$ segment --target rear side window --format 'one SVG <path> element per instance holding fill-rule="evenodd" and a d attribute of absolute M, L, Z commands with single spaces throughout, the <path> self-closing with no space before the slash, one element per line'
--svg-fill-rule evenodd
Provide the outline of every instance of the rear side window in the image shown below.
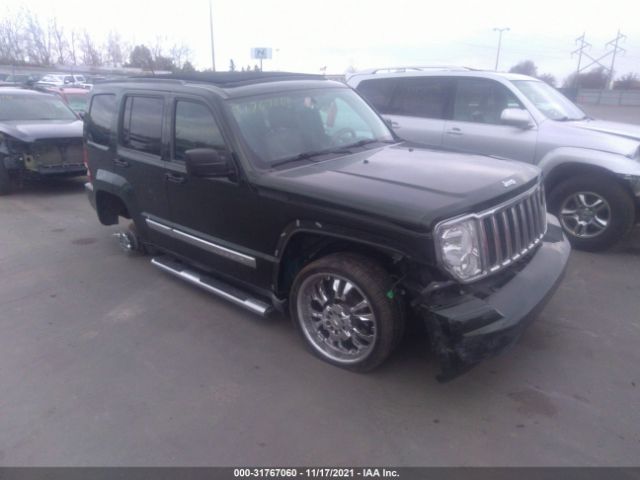
<path fill-rule="evenodd" d="M 162 125 L 163 121 L 164 99 L 159 97 L 127 96 L 125 102 L 122 129 L 122 145 L 129 148 L 154 155 L 160 156 L 161 152 Z"/>
<path fill-rule="evenodd" d="M 216 149 L 224 148 L 224 142 L 219 128 L 211 111 L 203 104 L 191 101 L 184 101 L 180 100 L 176 104 L 175 121 L 174 159 L 184 161 L 185 157 L 185 152 L 190 149 L 199 148 L 212 148 Z"/>
<path fill-rule="evenodd" d="M 357 87 L 357 91 L 362 95 L 381 113 L 390 113 L 388 111 L 396 80 L 392 78 L 385 79 L 363 80 Z"/>
<path fill-rule="evenodd" d="M 437 119 L 445 119 L 451 91 L 451 81 L 443 78 L 419 77 L 411 78 L 398 78 L 395 92 L 388 110 L 390 114 Z"/>
<path fill-rule="evenodd" d="M 108 146 L 110 142 L 110 138 L 116 103 L 114 94 L 97 94 L 92 98 L 88 116 L 85 120 L 87 135 L 88 140 L 101 145 Z"/>

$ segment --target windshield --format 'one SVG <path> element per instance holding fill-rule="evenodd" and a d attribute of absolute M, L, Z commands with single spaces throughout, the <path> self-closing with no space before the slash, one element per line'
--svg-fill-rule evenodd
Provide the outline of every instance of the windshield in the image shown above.
<path fill-rule="evenodd" d="M 4 94 L 0 93 L 0 121 L 18 121 L 41 120 L 77 120 L 76 116 L 67 106 L 62 100 L 54 96 L 44 95 L 16 94 L 18 95 Z"/>
<path fill-rule="evenodd" d="M 577 106 L 554 88 L 542 81 L 528 80 L 517 80 L 512 82 L 547 118 L 558 121 L 579 120 L 586 118 L 585 113 Z"/>
<path fill-rule="evenodd" d="M 86 94 L 67 94 L 67 101 L 70 108 L 76 112 L 85 112 L 87 107 L 88 95 Z"/>
<path fill-rule="evenodd" d="M 344 88 L 318 88 L 320 89 L 299 90 L 239 99 L 229 101 L 231 111 L 246 142 L 253 152 L 259 167 L 268 168 L 287 160 L 334 152 L 343 154 L 349 146 L 354 148 L 379 142 L 390 142 L 394 139 L 386 125 L 370 107 L 352 90 Z"/>

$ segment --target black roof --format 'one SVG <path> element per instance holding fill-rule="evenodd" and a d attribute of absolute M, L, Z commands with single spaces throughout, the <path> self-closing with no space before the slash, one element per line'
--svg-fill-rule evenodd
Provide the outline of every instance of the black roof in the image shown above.
<path fill-rule="evenodd" d="M 210 72 L 182 73 L 155 75 L 146 75 L 130 77 L 130 79 L 178 80 L 192 82 L 208 83 L 227 88 L 230 87 L 240 86 L 270 82 L 292 80 L 325 80 L 324 76 L 317 74 L 311 74 L 284 72 L 271 72 L 249 71 L 247 72 Z"/>

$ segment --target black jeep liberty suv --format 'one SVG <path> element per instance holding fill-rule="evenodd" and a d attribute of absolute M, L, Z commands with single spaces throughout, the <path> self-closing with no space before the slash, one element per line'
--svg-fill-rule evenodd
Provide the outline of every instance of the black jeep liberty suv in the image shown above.
<path fill-rule="evenodd" d="M 102 225 L 114 225 L 122 217 L 133 220 L 133 228 L 119 234 L 122 248 L 153 253 L 152 263 L 161 269 L 262 316 L 274 309 L 288 311 L 309 349 L 327 362 L 356 371 L 367 371 L 381 364 L 401 340 L 407 316 L 423 321 L 441 367 L 440 380 L 447 380 L 512 345 L 558 286 L 571 250 L 555 217 L 547 214 L 539 169 L 525 164 L 422 147 L 400 140 L 370 106 L 351 88 L 313 74 L 227 73 L 141 78 L 95 85 L 84 124 L 90 182 L 85 186 Z"/>

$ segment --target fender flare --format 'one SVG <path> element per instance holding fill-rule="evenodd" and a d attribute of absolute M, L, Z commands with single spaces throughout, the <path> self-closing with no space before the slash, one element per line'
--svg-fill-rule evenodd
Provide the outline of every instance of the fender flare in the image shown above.
<path fill-rule="evenodd" d="M 640 176 L 640 161 L 623 155 L 604 151 L 575 147 L 560 147 L 549 152 L 542 158 L 538 165 L 542 170 L 546 178 L 550 177 L 555 169 L 568 163 L 585 165 L 602 169 L 607 170 L 618 176 Z"/>
<path fill-rule="evenodd" d="M 411 257 L 408 253 L 391 246 L 380 237 L 363 238 L 362 232 L 357 232 L 345 227 L 308 220 L 295 220 L 287 225 L 281 233 L 274 253 L 275 261 L 273 276 L 273 281 L 274 293 L 280 290 L 280 280 L 283 267 L 282 260 L 292 239 L 299 235 L 308 234 L 317 235 L 336 240 L 343 240 L 351 243 L 363 245 L 377 250 L 388 255 L 399 259 Z"/>
<path fill-rule="evenodd" d="M 117 197 L 123 202 L 132 218 L 137 210 L 137 204 L 134 190 L 132 186 L 125 177 L 103 169 L 98 169 L 95 174 L 93 184 L 96 197 L 96 209 L 100 209 L 97 200 L 99 192 L 105 192 L 113 195 Z"/>

